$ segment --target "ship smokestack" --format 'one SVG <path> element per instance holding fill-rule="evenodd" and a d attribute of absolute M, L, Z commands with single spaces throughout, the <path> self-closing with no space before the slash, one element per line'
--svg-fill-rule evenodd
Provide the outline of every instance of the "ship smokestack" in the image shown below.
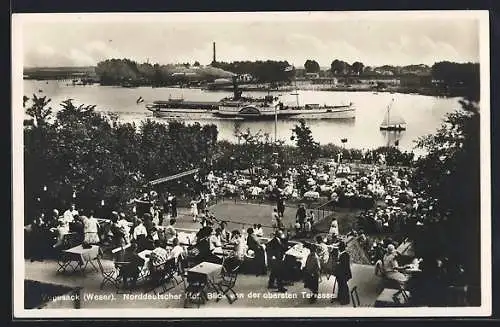
<path fill-rule="evenodd" d="M 234 100 L 239 100 L 241 96 L 242 92 L 238 89 L 237 78 L 237 77 L 235 74 L 233 77 L 232 75 L 233 89 L 233 96 Z"/>

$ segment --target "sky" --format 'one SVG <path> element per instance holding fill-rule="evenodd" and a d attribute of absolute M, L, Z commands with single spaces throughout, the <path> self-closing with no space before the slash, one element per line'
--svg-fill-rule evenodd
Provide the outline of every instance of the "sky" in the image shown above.
<path fill-rule="evenodd" d="M 360 61 L 366 66 L 424 64 L 431 65 L 436 61 L 479 62 L 479 24 L 476 16 L 445 14 L 419 14 L 385 13 L 364 15 L 356 13 L 321 13 L 279 13 L 271 14 L 254 13 L 195 14 L 117 15 L 104 14 L 96 15 L 79 15 L 61 14 L 49 16 L 45 15 L 14 18 L 14 30 L 19 23 L 22 41 L 23 63 L 25 67 L 79 66 L 93 65 L 102 60 L 113 58 L 127 58 L 141 62 L 167 64 L 199 61 L 203 65 L 212 62 L 212 42 L 216 42 L 217 61 L 256 60 L 287 60 L 297 67 L 302 67 L 307 58 L 315 60 L 323 67 L 329 67 L 334 58 L 349 62 Z"/>

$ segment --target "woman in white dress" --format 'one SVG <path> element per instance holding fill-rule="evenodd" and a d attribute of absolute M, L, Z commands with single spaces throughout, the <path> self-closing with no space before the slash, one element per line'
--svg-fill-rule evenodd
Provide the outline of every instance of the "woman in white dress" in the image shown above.
<path fill-rule="evenodd" d="M 329 233 L 332 237 L 333 238 L 337 237 L 339 235 L 339 231 L 338 222 L 334 217 L 333 219 L 330 226 Z"/>
<path fill-rule="evenodd" d="M 98 227 L 98 223 L 96 219 L 92 217 L 91 218 L 85 217 L 87 216 L 82 216 L 83 227 L 84 231 L 84 243 L 89 244 L 99 244 Z"/>
<path fill-rule="evenodd" d="M 193 221 L 197 222 L 198 212 L 198 208 L 197 206 L 199 201 L 197 201 L 194 199 L 190 202 L 191 208 L 191 213 L 193 217 Z"/>

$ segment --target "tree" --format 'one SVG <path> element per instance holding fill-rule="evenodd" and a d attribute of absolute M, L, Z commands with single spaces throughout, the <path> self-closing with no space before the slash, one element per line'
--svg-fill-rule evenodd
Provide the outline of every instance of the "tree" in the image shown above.
<path fill-rule="evenodd" d="M 353 73 L 357 75 L 361 75 L 363 73 L 363 69 L 364 67 L 363 63 L 357 61 L 353 63 L 352 66 Z"/>
<path fill-rule="evenodd" d="M 187 169 L 196 167 L 205 171 L 211 163 L 217 140 L 217 128 L 213 125 L 187 124 L 176 122 L 166 124 L 145 120 L 138 128 L 133 124 L 119 122 L 96 111 L 94 106 L 83 105 L 75 106 L 71 100 L 64 101 L 54 118 L 50 114 L 49 99 L 34 96 L 32 101 L 25 99 L 26 113 L 39 118 L 40 123 L 35 126 L 24 126 L 25 219 L 29 221 L 41 210 L 62 209 L 75 200 L 78 206 L 84 210 L 99 209 L 101 200 L 105 201 L 106 209 L 126 211 L 132 209 L 126 205 L 149 180 L 178 173 Z M 177 189 L 181 192 L 191 189 L 194 184 L 181 184 Z M 110 212 L 98 212 L 104 216 Z M 73 192 L 77 198 L 72 197 Z"/>
<path fill-rule="evenodd" d="M 350 66 L 347 62 L 338 60 L 339 59 L 335 59 L 331 64 L 331 70 L 333 75 L 344 75 L 348 73 L 349 71 Z"/>
<path fill-rule="evenodd" d="M 481 241 L 480 234 L 480 147 L 479 136 L 480 126 L 479 109 L 476 98 L 461 102 L 462 109 L 448 115 L 444 123 L 435 134 L 422 138 L 418 141 L 417 146 L 426 150 L 428 154 L 417 161 L 412 183 L 415 190 L 423 193 L 430 197 L 438 200 L 437 207 L 437 216 L 417 242 L 417 248 L 423 256 L 434 256 L 440 254 L 449 257 L 451 262 L 463 264 L 465 269 L 469 285 L 479 286 L 481 274 L 480 268 L 481 256 L 480 245 Z M 442 238 L 441 242 L 437 242 L 438 238 Z"/>
<path fill-rule="evenodd" d="M 478 63 L 456 63 L 444 61 L 446 62 L 438 62 L 433 65 L 431 69 L 432 79 L 442 81 L 445 87 L 451 87 L 464 89 L 465 96 L 471 97 L 478 93 L 480 88 L 480 73 L 479 75 L 480 68 Z"/>
<path fill-rule="evenodd" d="M 200 63 L 197 61 L 195 61 L 193 65 L 195 67 L 200 67 Z"/>
<path fill-rule="evenodd" d="M 320 67 L 318 63 L 314 60 L 306 60 L 304 67 L 306 71 L 306 73 L 317 73 L 320 71 Z"/>
<path fill-rule="evenodd" d="M 296 124 L 292 130 L 292 135 L 291 139 L 295 141 L 298 148 L 301 156 L 304 161 L 311 163 L 318 158 L 319 154 L 319 143 L 315 142 L 312 136 L 312 133 L 310 129 L 306 124 L 305 120 L 300 119 L 298 124 Z"/>
<path fill-rule="evenodd" d="M 46 119 L 49 118 L 52 112 L 52 108 L 48 107 L 48 104 L 52 101 L 45 96 L 39 97 L 33 94 L 31 106 L 27 108 L 25 107 L 29 100 L 29 98 L 25 96 L 23 98 L 23 105 L 26 109 L 26 114 L 30 116 L 34 119 L 34 124 L 39 126 L 47 124 Z"/>

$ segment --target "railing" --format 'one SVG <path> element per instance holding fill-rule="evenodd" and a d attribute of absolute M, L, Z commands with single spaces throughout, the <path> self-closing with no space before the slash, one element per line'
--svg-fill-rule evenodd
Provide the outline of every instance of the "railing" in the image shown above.
<path fill-rule="evenodd" d="M 275 203 L 264 198 L 264 196 L 260 195 L 253 198 L 248 197 L 242 200 L 239 195 L 236 194 L 232 196 L 225 196 L 219 193 L 216 197 L 209 202 L 209 206 L 214 205 L 228 201 L 236 204 L 239 203 L 245 203 L 247 204 L 252 203 L 261 205 L 265 203 L 270 204 Z M 317 207 L 306 209 L 309 211 L 313 211 L 315 218 L 314 224 L 319 222 L 323 220 L 332 214 L 333 214 L 333 210 L 328 209 L 327 206 L 333 202 L 333 200 L 330 200 L 325 203 L 321 204 Z M 243 227 L 248 226 L 252 226 L 253 224 L 234 221 L 224 220 L 234 224 L 242 225 Z M 286 228 L 293 230 L 294 228 L 293 224 L 289 224 Z M 288 204 L 286 208 L 296 208 L 297 206 Z M 262 227 L 269 228 L 274 228 L 274 226 L 262 225 Z"/>

